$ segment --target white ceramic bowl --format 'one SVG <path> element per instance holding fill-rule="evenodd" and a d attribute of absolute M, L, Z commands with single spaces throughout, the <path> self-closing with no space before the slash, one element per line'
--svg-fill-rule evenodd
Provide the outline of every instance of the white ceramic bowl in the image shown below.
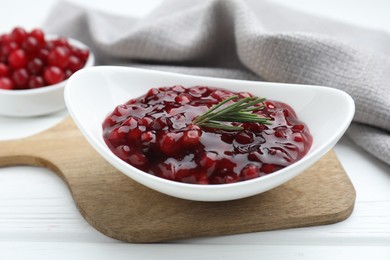
<path fill-rule="evenodd" d="M 4 116 L 19 117 L 27 117 L 47 115 L 62 110 L 66 107 L 64 100 L 64 90 L 67 80 L 61 82 L 53 85 L 35 89 L 19 90 L 6 90 L 0 89 L 0 115 Z M 74 46 L 85 49 L 90 49 L 86 45 L 76 40 L 68 38 L 69 43 Z M 83 68 L 94 66 L 94 56 L 91 50 L 89 56 Z M 47 38 L 52 39 L 57 37 L 48 35 Z"/>
<path fill-rule="evenodd" d="M 344 92 L 330 88 L 314 86 L 246 81 L 193 76 L 121 67 L 94 67 L 76 72 L 69 80 L 65 89 L 65 101 L 71 116 L 83 134 L 92 146 L 110 163 L 120 171 L 136 181 L 153 189 L 169 195 L 190 200 L 209 201 L 220 201 L 237 199 L 254 195 L 266 191 L 284 183 L 296 176 L 319 159 L 334 146 L 349 126 L 354 114 L 354 103 L 351 97 Z M 185 86 L 203 85 L 223 88 L 234 91 L 249 91 L 255 95 L 284 102 L 292 106 L 301 120 L 307 124 L 313 136 L 313 144 L 307 155 L 299 161 L 283 169 L 269 175 L 255 179 L 232 184 L 210 185 L 187 184 L 166 180 L 141 171 L 124 162 L 113 154 L 106 145 L 102 136 L 102 123 L 108 114 L 118 105 L 124 103 L 130 99 L 144 95 L 151 87 L 170 86 L 179 84 Z"/>

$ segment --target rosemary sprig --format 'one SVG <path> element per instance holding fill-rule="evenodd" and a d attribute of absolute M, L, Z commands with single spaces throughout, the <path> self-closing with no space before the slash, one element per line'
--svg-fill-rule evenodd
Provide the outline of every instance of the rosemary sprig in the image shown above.
<path fill-rule="evenodd" d="M 222 101 L 200 116 L 194 119 L 193 123 L 202 126 L 212 128 L 216 128 L 231 131 L 238 131 L 243 130 L 244 127 L 227 125 L 220 122 L 254 122 L 262 124 L 270 124 L 267 118 L 261 117 L 257 114 L 251 113 L 257 110 L 261 109 L 265 106 L 254 106 L 257 104 L 262 103 L 267 99 L 256 97 L 250 97 L 244 98 L 236 102 L 217 111 L 216 110 L 228 102 L 239 97 L 235 95 L 228 98 Z"/>

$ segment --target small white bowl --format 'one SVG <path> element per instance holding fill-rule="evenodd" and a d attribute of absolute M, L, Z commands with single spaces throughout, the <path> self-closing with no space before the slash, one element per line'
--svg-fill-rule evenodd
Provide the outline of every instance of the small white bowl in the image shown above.
<path fill-rule="evenodd" d="M 120 171 L 141 184 L 166 194 L 185 199 L 203 201 L 222 201 L 242 198 L 261 193 L 282 184 L 296 176 L 318 160 L 336 144 L 348 127 L 353 117 L 355 108 L 353 99 L 346 93 L 336 89 L 316 86 L 259 82 L 202 77 L 121 67 L 103 67 L 85 69 L 75 73 L 69 80 L 65 89 L 65 101 L 71 116 L 83 134 L 92 146 L 110 163 Z M 152 87 L 179 85 L 188 86 L 201 85 L 218 87 L 234 91 L 247 91 L 261 97 L 284 102 L 292 106 L 301 120 L 307 124 L 313 136 L 313 143 L 309 153 L 299 161 L 287 167 L 269 175 L 250 180 L 232 184 L 210 185 L 188 184 L 171 181 L 157 177 L 139 170 L 126 163 L 113 154 L 104 142 L 102 135 L 102 123 L 108 114 L 118 105 L 124 103 L 130 99 L 143 95 Z"/>
<path fill-rule="evenodd" d="M 64 100 L 64 90 L 67 80 L 61 82 L 56 84 L 35 89 L 17 90 L 6 90 L 0 89 L 0 115 L 14 117 L 27 117 L 47 115 L 62 110 L 66 107 Z M 89 49 L 89 56 L 83 68 L 94 66 L 94 56 L 88 46 L 74 39 L 68 38 L 68 42 L 72 45 L 79 48 Z M 53 39 L 57 37 L 48 35 L 47 39 Z"/>

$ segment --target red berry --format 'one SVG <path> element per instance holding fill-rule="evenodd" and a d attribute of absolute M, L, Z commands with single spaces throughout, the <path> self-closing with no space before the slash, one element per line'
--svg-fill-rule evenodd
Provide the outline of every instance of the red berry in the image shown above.
<path fill-rule="evenodd" d="M 45 36 L 42 30 L 38 29 L 35 29 L 31 31 L 30 34 L 33 37 L 37 40 L 40 46 L 44 46 L 45 40 Z"/>
<path fill-rule="evenodd" d="M 236 167 L 237 164 L 231 160 L 227 158 L 222 158 L 218 163 L 218 169 L 223 172 L 232 172 L 234 167 Z"/>
<path fill-rule="evenodd" d="M 141 138 L 142 146 L 142 150 L 143 152 L 147 152 L 151 147 L 151 146 L 155 144 L 156 140 L 156 136 L 154 132 L 152 131 L 149 131 L 142 133 Z"/>
<path fill-rule="evenodd" d="M 58 47 L 62 46 L 63 48 L 64 46 L 67 47 L 69 46 L 68 40 L 64 37 L 59 37 L 59 38 L 52 40 L 52 44 L 53 42 L 54 46 Z"/>
<path fill-rule="evenodd" d="M 179 152 L 179 147 L 177 142 L 179 138 L 179 134 L 175 133 L 166 133 L 160 138 L 159 142 L 159 146 L 162 152 L 167 155 L 173 155 Z"/>
<path fill-rule="evenodd" d="M 155 88 L 151 88 L 145 95 L 146 100 L 148 98 L 152 98 L 158 94 L 159 93 L 161 92 L 159 90 Z M 78 56 L 77 53 L 77 52 L 79 49 L 75 50 L 73 50 L 73 53 L 78 57 L 81 59 L 82 59 L 79 54 Z"/>
<path fill-rule="evenodd" d="M 27 69 L 29 73 L 35 75 L 39 75 L 41 74 L 43 70 L 44 64 L 42 60 L 38 58 L 34 58 L 28 62 L 27 65 Z"/>
<path fill-rule="evenodd" d="M 7 65 L 3 63 L 0 63 L 0 77 L 4 77 L 8 75 L 9 71 L 9 69 Z"/>
<path fill-rule="evenodd" d="M 139 126 L 143 126 L 147 128 L 148 129 L 151 125 L 154 120 L 152 117 L 143 117 L 142 119 L 138 120 L 138 124 Z"/>
<path fill-rule="evenodd" d="M 71 55 L 69 58 L 69 63 L 67 67 L 70 71 L 75 72 L 83 68 L 84 64 L 84 63 L 81 59 L 74 55 Z"/>
<path fill-rule="evenodd" d="M 49 66 L 51 67 L 47 67 L 44 71 L 44 79 L 49 85 L 56 84 L 64 80 L 65 76 L 63 71 L 59 68 L 55 66 Z"/>
<path fill-rule="evenodd" d="M 76 47 L 72 49 L 72 54 L 73 54 L 79 58 L 83 61 L 86 62 L 89 56 L 89 50 L 87 49 L 81 49 Z"/>
<path fill-rule="evenodd" d="M 38 51 L 40 47 L 40 45 L 37 39 L 31 36 L 29 36 L 23 41 L 22 46 L 25 51 L 29 53 L 33 53 Z"/>
<path fill-rule="evenodd" d="M 135 128 L 130 131 L 129 132 L 127 135 L 127 139 L 133 143 L 139 140 L 142 134 L 142 132 L 139 128 Z"/>
<path fill-rule="evenodd" d="M 292 126 L 291 130 L 295 133 L 300 133 L 304 131 L 305 126 L 302 124 L 298 124 L 300 125 L 296 125 Z"/>
<path fill-rule="evenodd" d="M 13 88 L 13 84 L 12 80 L 6 77 L 0 77 L 0 89 L 8 90 L 12 90 Z"/>
<path fill-rule="evenodd" d="M 277 129 L 276 129 L 274 134 L 275 136 L 276 137 L 286 139 L 287 137 L 286 129 L 284 128 L 279 128 Z"/>
<path fill-rule="evenodd" d="M 22 68 L 26 66 L 27 62 L 27 57 L 25 51 L 21 49 L 19 49 L 14 51 L 9 55 L 8 60 L 9 64 L 15 69 Z"/>
<path fill-rule="evenodd" d="M 266 164 L 266 163 L 261 166 L 261 171 L 267 174 L 271 173 L 275 171 L 275 165 L 273 164 Z"/>
<path fill-rule="evenodd" d="M 3 87 L 9 88 L 8 80 L 11 80 L 13 89 L 35 88 L 58 83 L 70 77 L 76 71 L 83 67 L 89 54 L 89 50 L 83 50 L 69 44 L 68 40 L 63 37 L 48 41 L 46 41 L 44 32 L 40 29 L 35 29 L 28 33 L 22 27 L 16 27 L 8 34 L 4 34 L 0 35 L 0 78 L 7 77 L 8 79 L 2 81 Z"/>
<path fill-rule="evenodd" d="M 251 132 L 241 131 L 243 132 L 238 133 L 235 139 L 239 144 L 248 144 L 252 142 L 253 142 L 253 136 Z"/>
<path fill-rule="evenodd" d="M 116 148 L 116 153 L 119 158 L 125 161 L 127 160 L 127 159 L 131 154 L 131 150 L 129 146 L 128 145 L 124 145 L 122 144 L 117 147 Z"/>
<path fill-rule="evenodd" d="M 3 45 L 5 45 L 9 43 L 10 41 L 11 43 L 11 38 L 9 34 L 2 34 L 0 37 L 0 43 Z"/>
<path fill-rule="evenodd" d="M 295 133 L 297 134 L 294 134 L 294 141 L 300 143 L 298 142 L 303 142 L 304 140 L 302 136 L 303 135 L 299 133 Z"/>
<path fill-rule="evenodd" d="M 17 43 L 15 42 L 10 42 L 2 46 L 1 50 L 2 54 L 8 57 L 10 54 L 11 53 L 16 50 L 20 48 L 19 47 Z"/>
<path fill-rule="evenodd" d="M 51 50 L 48 57 L 48 64 L 52 66 L 56 66 L 63 69 L 67 67 L 69 63 L 69 61 L 70 55 L 69 50 L 67 47 L 59 46 Z"/>
<path fill-rule="evenodd" d="M 183 133 L 183 135 L 180 140 L 183 146 L 184 146 L 188 147 L 193 146 L 198 144 L 200 140 L 200 132 L 199 132 L 196 130 L 191 130 Z"/>
<path fill-rule="evenodd" d="M 133 152 L 128 158 L 128 160 L 130 163 L 131 164 L 137 167 L 137 166 L 139 167 L 144 165 L 148 163 L 148 160 L 145 155 L 139 152 Z"/>
<path fill-rule="evenodd" d="M 21 27 L 17 27 L 13 29 L 10 35 L 11 40 L 17 42 L 20 46 L 27 36 L 27 32 L 22 28 Z"/>
<path fill-rule="evenodd" d="M 152 129 L 157 130 L 159 130 L 165 128 L 167 125 L 167 118 L 165 117 L 161 117 L 157 118 L 157 119 L 153 121 L 151 125 Z"/>
<path fill-rule="evenodd" d="M 43 78 L 40 76 L 31 76 L 28 82 L 28 86 L 30 89 L 39 88 L 45 86 L 45 84 Z"/>
<path fill-rule="evenodd" d="M 155 142 L 156 138 L 155 134 L 151 131 L 147 131 L 147 132 L 142 133 L 141 137 L 141 141 L 144 142 L 148 143 L 153 142 Z"/>
<path fill-rule="evenodd" d="M 130 128 L 128 129 L 133 129 L 137 127 L 138 125 L 138 124 L 137 120 L 132 117 L 130 117 L 125 121 L 124 121 L 123 125 L 127 126 Z"/>
<path fill-rule="evenodd" d="M 191 100 L 191 95 L 190 95 L 186 93 L 181 93 L 183 94 L 179 94 L 175 99 L 175 102 L 182 104 L 185 104 L 190 102 Z"/>
<path fill-rule="evenodd" d="M 256 178 L 260 176 L 260 170 L 258 166 L 257 165 L 249 164 L 243 169 L 242 170 L 240 176 L 243 180 L 247 180 Z"/>
<path fill-rule="evenodd" d="M 40 49 L 38 53 L 37 58 L 41 59 L 44 63 L 47 63 L 48 58 L 50 51 L 46 49 L 42 48 L 43 49 Z"/>
<path fill-rule="evenodd" d="M 70 69 L 66 69 L 64 73 L 65 75 L 65 79 L 68 79 L 73 73 Z"/>
<path fill-rule="evenodd" d="M 12 77 L 13 80 L 15 85 L 15 88 L 19 89 L 23 89 L 27 88 L 29 77 L 29 75 L 26 69 L 25 68 L 21 68 L 14 71 Z"/>

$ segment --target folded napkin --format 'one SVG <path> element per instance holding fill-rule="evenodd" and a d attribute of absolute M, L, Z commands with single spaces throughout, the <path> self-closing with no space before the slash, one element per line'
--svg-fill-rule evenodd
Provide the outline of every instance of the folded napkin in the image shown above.
<path fill-rule="evenodd" d="M 96 56 L 98 64 L 125 65 L 172 71 L 191 74 L 231 78 L 329 86 L 346 91 L 352 96 L 356 104 L 356 115 L 346 134 L 358 145 L 386 163 L 390 163 L 390 35 L 383 32 L 360 28 L 339 22 L 305 14 L 273 3 L 261 0 L 205 0 L 201 1 L 183 0 L 167 0 L 152 13 L 141 19 L 119 16 L 86 9 L 66 2 L 61 2 L 53 9 L 44 26 L 45 31 L 79 39 L 90 46 Z"/>

